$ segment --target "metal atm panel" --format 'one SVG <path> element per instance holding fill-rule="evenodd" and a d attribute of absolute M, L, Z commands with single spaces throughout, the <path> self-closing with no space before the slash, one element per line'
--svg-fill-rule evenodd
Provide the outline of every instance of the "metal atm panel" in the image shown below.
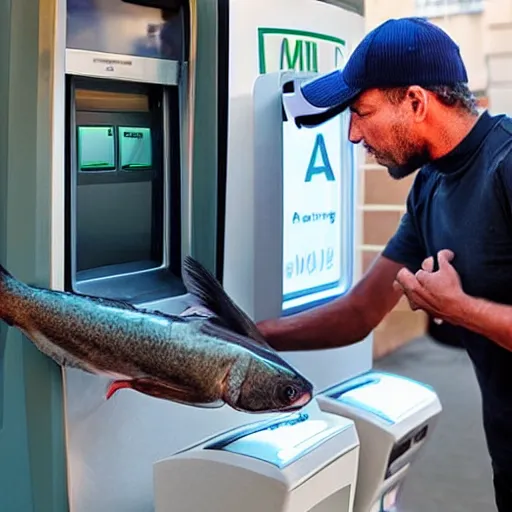
<path fill-rule="evenodd" d="M 120 300 L 145 307 L 155 303 L 161 311 L 178 313 L 185 309 L 186 291 L 181 280 L 182 255 L 189 252 L 190 241 L 183 229 L 183 212 L 189 211 L 186 189 L 190 179 L 183 164 L 184 118 L 187 114 L 186 80 L 181 75 L 187 47 L 184 10 L 175 2 L 147 2 L 143 5 L 122 0 L 68 0 L 66 60 L 67 133 L 66 168 L 66 250 L 65 288 L 74 292 Z M 180 413 L 179 406 L 132 392 L 121 393 L 107 402 L 105 395 L 108 379 L 67 368 L 63 370 L 64 382 L 69 498 L 71 512 L 144 511 L 152 511 L 152 462 L 173 452 L 169 427 Z"/>
<path fill-rule="evenodd" d="M 123 0 L 67 0 L 66 73 L 74 75 L 82 75 L 161 84 L 177 84 L 181 62 L 183 58 L 186 42 L 183 37 L 185 18 L 179 2 L 174 1 L 142 2 L 147 5 L 140 5 L 141 2 L 130 2 Z"/>

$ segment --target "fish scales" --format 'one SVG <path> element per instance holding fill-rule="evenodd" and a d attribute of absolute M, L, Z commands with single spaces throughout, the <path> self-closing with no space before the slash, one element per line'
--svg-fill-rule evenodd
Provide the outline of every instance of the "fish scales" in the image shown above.
<path fill-rule="evenodd" d="M 79 297 L 71 296 L 59 297 L 50 291 L 28 289 L 25 293 L 21 290 L 17 293 L 10 292 L 9 301 L 17 306 L 12 320 L 29 334 L 40 333 L 49 340 L 78 358 L 87 360 L 92 367 L 99 371 L 106 371 L 115 366 L 122 375 L 131 376 L 149 374 L 157 378 L 172 378 L 180 382 L 190 384 L 191 378 L 198 384 L 206 383 L 206 376 L 225 373 L 234 360 L 242 355 L 242 348 L 235 345 L 227 345 L 220 340 L 199 334 L 193 322 L 174 321 L 163 317 L 140 312 L 95 305 Z M 68 333 L 74 333 L 71 338 Z"/>

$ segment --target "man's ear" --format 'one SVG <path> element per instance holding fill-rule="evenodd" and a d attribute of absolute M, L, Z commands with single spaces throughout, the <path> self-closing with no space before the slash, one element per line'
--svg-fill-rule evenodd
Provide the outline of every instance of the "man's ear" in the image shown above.
<path fill-rule="evenodd" d="M 412 111 L 417 122 L 423 121 L 426 115 L 427 110 L 429 101 L 429 96 L 426 90 L 418 86 L 409 87 L 405 101 L 410 107 Z"/>

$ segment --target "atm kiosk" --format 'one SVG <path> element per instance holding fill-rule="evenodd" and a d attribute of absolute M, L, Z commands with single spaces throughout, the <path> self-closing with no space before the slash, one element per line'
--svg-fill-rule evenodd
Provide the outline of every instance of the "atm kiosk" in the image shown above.
<path fill-rule="evenodd" d="M 192 253 L 192 237 L 215 239 L 215 222 L 204 221 L 193 234 L 190 226 L 196 193 L 192 188 L 192 151 L 213 157 L 195 137 L 195 104 L 211 98 L 201 87 L 191 87 L 189 82 L 210 83 L 209 54 L 218 20 L 201 5 L 183 0 L 23 0 L 5 4 L 1 33 L 5 34 L 0 61 L 4 83 L 1 128 L 2 153 L 11 155 L 5 165 L 0 163 L 0 240 L 2 263 L 19 278 L 34 285 L 104 297 L 177 313 L 187 308 L 185 289 L 181 281 L 182 256 Z M 182 446 L 173 446 L 167 428 L 181 412 L 180 407 L 130 392 L 108 403 L 105 398 L 107 380 L 72 368 L 60 368 L 12 328 L 0 327 L 0 507 L 1 511 L 104 512 L 112 510 L 152 511 L 152 462 Z M 217 202 L 217 191 L 203 182 L 199 186 L 205 208 Z M 216 249 L 204 245 L 194 255 L 204 263 Z M 207 127 L 218 120 L 203 110 L 200 117 Z M 190 59 L 190 47 L 201 50 L 201 58 Z M 197 16 L 203 18 L 199 38 Z"/>
<path fill-rule="evenodd" d="M 308 116 L 320 113 L 300 100 L 300 84 L 319 75 L 313 72 L 277 71 L 258 77 L 254 87 L 254 186 L 251 201 L 244 203 L 250 214 L 258 245 L 248 263 L 260 278 L 254 283 L 253 310 L 258 319 L 272 318 L 295 313 L 326 302 L 347 293 L 354 282 L 353 245 L 354 221 L 355 155 L 348 138 L 348 112 L 339 114 L 320 122 L 308 123 Z M 395 376 L 370 373 L 371 359 L 362 358 L 368 339 L 349 347 L 317 353 L 313 352 L 283 354 L 286 359 L 307 374 L 321 392 L 317 397 L 324 410 L 351 418 L 361 432 L 361 457 L 355 507 L 356 512 L 394 512 L 398 492 L 412 463 L 427 441 L 441 411 L 441 405 L 434 391 L 421 384 Z M 300 113 L 305 127 L 298 127 L 296 113 Z M 359 372 L 351 375 L 346 362 Z M 246 247 L 237 248 L 238 253 L 246 252 Z M 323 364 L 311 359 L 323 357 Z M 348 350 L 355 354 L 352 360 Z M 284 220 L 272 223 L 275 218 Z"/>
<path fill-rule="evenodd" d="M 361 442 L 361 455 L 354 511 L 359 512 L 396 512 L 398 496 L 410 467 L 429 439 L 441 411 L 441 406 L 438 396 L 430 387 L 396 375 L 385 374 L 369 370 L 351 378 L 340 378 L 339 382 L 325 386 L 316 397 L 322 410 L 350 418 L 355 422 Z M 281 89 L 283 119 L 293 123 L 295 131 L 329 133 L 331 124 L 340 124 L 340 114 L 336 110 L 320 109 L 308 103 L 301 94 L 301 84 L 306 80 L 314 79 L 315 75 L 310 74 L 305 76 L 276 76 L 275 88 L 278 84 Z M 345 130 L 344 139 L 348 138 Z M 341 116 L 347 115 L 346 110 Z"/>
<path fill-rule="evenodd" d="M 179 280 L 179 254 L 171 260 L 168 241 L 180 247 L 180 215 L 171 216 L 171 205 L 179 196 L 179 186 L 171 181 L 171 169 L 179 169 L 179 154 L 172 152 L 169 119 L 172 100 L 168 90 L 156 86 L 116 82 L 106 84 L 99 80 L 74 76 L 69 82 L 70 110 L 69 220 L 67 237 L 70 242 L 67 281 L 72 291 L 139 303 L 154 298 L 184 294 L 184 289 Z M 170 215 L 161 215 L 165 210 Z"/>
<path fill-rule="evenodd" d="M 182 139 L 179 128 L 184 111 L 179 92 L 181 63 L 185 52 L 185 10 L 179 2 L 123 0 L 91 2 L 67 0 L 66 59 L 67 137 L 67 210 L 69 214 L 66 230 L 68 245 L 68 264 L 66 268 L 66 286 L 72 291 L 139 303 L 184 294 L 184 289 L 179 279 L 181 258 L 180 165 Z"/>
<path fill-rule="evenodd" d="M 358 198 L 358 148 L 346 141 L 349 117 L 344 114 L 317 128 L 299 130 L 283 110 L 283 85 L 294 78 L 315 76 L 344 66 L 351 52 L 365 33 L 364 16 L 339 1 L 284 0 L 277 4 L 271 0 L 253 2 L 237 0 L 231 3 L 232 38 L 245 42 L 247 32 L 258 34 L 258 40 L 234 46 L 231 53 L 230 87 L 233 101 L 228 120 L 230 140 L 226 181 L 226 205 L 223 284 L 231 297 L 256 321 L 293 314 L 339 298 L 348 292 L 359 276 L 358 251 L 359 221 Z M 310 378 L 317 389 L 322 389 L 371 369 L 372 362 L 372 335 L 358 343 L 347 347 L 328 350 L 283 352 L 282 356 Z M 266 11 L 273 11 L 272 22 L 266 20 Z"/>
<path fill-rule="evenodd" d="M 156 462 L 154 466 L 155 496 L 155 512 L 240 512 L 352 512 L 359 455 L 359 444 L 356 430 L 352 421 L 337 415 L 320 411 L 317 404 L 313 401 L 299 412 L 279 416 L 271 420 L 255 422 L 207 440 L 164 460 Z"/>

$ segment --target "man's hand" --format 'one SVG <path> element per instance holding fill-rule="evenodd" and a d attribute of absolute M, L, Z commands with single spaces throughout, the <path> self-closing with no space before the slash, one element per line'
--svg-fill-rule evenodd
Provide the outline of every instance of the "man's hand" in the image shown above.
<path fill-rule="evenodd" d="M 454 257 L 453 252 L 445 249 L 438 253 L 439 270 L 433 273 L 433 258 L 428 258 L 423 262 L 422 267 L 415 275 L 405 268 L 399 271 L 395 280 L 394 287 L 403 291 L 407 297 L 412 310 L 422 309 L 434 318 L 448 321 L 455 316 L 466 297 L 461 285 L 460 278 L 450 262 Z"/>
<path fill-rule="evenodd" d="M 470 296 L 464 293 L 459 276 L 450 263 L 455 254 L 448 250 L 443 250 L 438 253 L 439 270 L 433 273 L 433 261 L 430 257 L 424 261 L 421 269 L 414 275 L 406 269 L 399 270 L 393 286 L 406 294 L 412 309 L 423 309 L 435 319 L 445 320 L 453 325 L 459 326 L 488 338 L 507 350 L 512 352 L 512 306 L 495 303 L 485 299 Z"/>

